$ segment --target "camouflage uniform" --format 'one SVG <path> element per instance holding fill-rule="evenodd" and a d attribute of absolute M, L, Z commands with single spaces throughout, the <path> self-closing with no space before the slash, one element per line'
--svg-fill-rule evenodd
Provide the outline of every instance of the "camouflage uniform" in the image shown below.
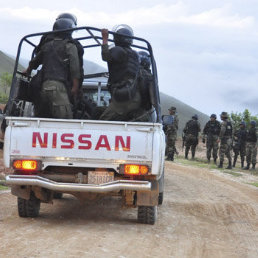
<path fill-rule="evenodd" d="M 197 115 L 196 115 L 192 117 L 192 120 L 190 120 L 187 122 L 183 131 L 185 135 L 185 158 L 188 159 L 188 153 L 191 148 L 192 158 L 194 160 L 196 148 L 198 144 L 198 137 L 200 130 L 201 132 L 200 125 Z"/>
<path fill-rule="evenodd" d="M 72 110 L 72 106 L 69 99 L 68 91 L 70 91 L 71 83 L 66 81 L 53 79 L 49 78 L 44 78 L 44 61 L 46 60 L 46 56 L 52 54 L 46 52 L 48 45 L 52 44 L 61 44 L 64 40 L 56 36 L 52 41 L 45 43 L 34 59 L 32 59 L 29 65 L 30 69 L 36 69 L 41 64 L 43 64 L 42 71 L 43 69 L 43 81 L 39 95 L 39 101 L 35 103 L 35 115 L 39 117 L 54 118 L 63 118 L 70 119 L 73 117 Z M 69 65 L 67 77 L 79 79 L 81 75 L 80 74 L 80 69 L 78 53 L 76 46 L 68 40 L 64 42 L 65 46 L 65 50 L 67 58 L 69 61 Z M 53 71 L 53 78 L 56 76 L 55 71 Z M 67 82 L 69 85 L 68 87 Z"/>
<path fill-rule="evenodd" d="M 240 155 L 241 159 L 241 166 L 243 169 L 244 165 L 244 161 L 246 154 L 246 130 L 244 124 L 240 124 L 241 128 L 235 131 L 233 135 L 233 148 L 234 156 L 233 167 L 235 167 L 238 155 Z"/>
<path fill-rule="evenodd" d="M 231 155 L 232 139 L 232 126 L 231 122 L 227 119 L 228 117 L 226 112 L 222 112 L 221 119 L 223 120 L 221 124 L 221 129 L 219 137 L 220 141 L 219 155 L 220 159 L 220 163 L 218 167 L 221 168 L 223 167 L 224 157 L 225 154 L 228 160 L 228 169 L 232 169 L 232 159 Z"/>
<path fill-rule="evenodd" d="M 205 144 L 205 138 L 206 140 L 206 146 L 207 150 L 206 155 L 209 163 L 210 161 L 211 155 L 211 151 L 214 161 L 214 163 L 216 163 L 218 150 L 219 148 L 218 143 L 218 139 L 220 131 L 221 126 L 219 122 L 216 119 L 214 115 L 214 120 L 212 120 L 212 116 L 211 115 L 211 120 L 207 122 L 203 130 L 203 141 Z"/>
<path fill-rule="evenodd" d="M 174 160 L 174 154 L 177 153 L 176 147 L 175 145 L 177 137 L 178 124 L 179 122 L 177 114 L 174 113 L 173 117 L 174 119 L 173 124 L 169 125 L 167 125 L 164 127 L 164 131 L 166 136 L 166 148 L 167 160 Z M 176 109 L 175 107 L 171 107 L 169 110 L 171 111 L 176 111 Z"/>
<path fill-rule="evenodd" d="M 250 165 L 251 163 L 252 165 L 252 169 L 255 169 L 256 162 L 257 150 L 257 132 L 255 126 L 253 126 L 247 131 L 246 140 L 246 157 L 247 167 L 244 169 L 249 169 Z"/>

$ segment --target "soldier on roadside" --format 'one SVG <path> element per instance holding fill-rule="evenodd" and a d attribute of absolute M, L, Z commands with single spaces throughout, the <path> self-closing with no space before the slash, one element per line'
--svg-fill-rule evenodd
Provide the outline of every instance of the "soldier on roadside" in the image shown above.
<path fill-rule="evenodd" d="M 240 153 L 241 161 L 241 168 L 245 167 L 244 166 L 244 161 L 246 153 L 246 124 L 243 120 L 239 125 L 240 128 L 234 132 L 233 137 L 233 150 L 234 154 L 233 167 L 235 167 L 238 156 Z"/>
<path fill-rule="evenodd" d="M 177 137 L 178 123 L 179 122 L 178 117 L 176 111 L 176 107 L 173 106 L 168 109 L 170 116 L 173 116 L 173 123 L 170 125 L 168 125 L 164 126 L 164 131 L 166 135 L 167 140 L 166 147 L 167 159 L 165 160 L 169 160 L 173 161 L 175 153 L 177 153 L 176 147 L 175 145 Z"/>
<path fill-rule="evenodd" d="M 197 114 L 196 114 L 192 116 L 192 119 L 187 122 L 184 129 L 183 130 L 185 137 L 185 159 L 188 159 L 188 154 L 191 147 L 192 156 L 192 159 L 194 159 L 195 155 L 196 148 L 198 144 L 198 142 L 199 132 L 201 131 L 200 127 L 200 123 L 199 123 Z"/>
<path fill-rule="evenodd" d="M 248 170 L 250 168 L 250 164 L 252 164 L 252 170 L 255 170 L 256 163 L 257 149 L 257 139 L 256 122 L 251 120 L 249 129 L 247 130 L 246 139 L 246 159 L 247 165 L 244 169 Z"/>
<path fill-rule="evenodd" d="M 216 164 L 218 149 L 218 139 L 221 127 L 220 122 L 216 120 L 216 114 L 212 114 L 210 117 L 210 121 L 207 122 L 203 130 L 203 135 L 202 142 L 205 143 L 206 141 L 206 146 L 207 150 L 206 154 L 208 162 L 209 163 L 210 163 L 211 153 L 212 152 L 213 159 L 215 164 Z"/>
<path fill-rule="evenodd" d="M 219 135 L 218 144 L 220 141 L 219 155 L 220 159 L 220 163 L 218 167 L 219 168 L 223 168 L 224 156 L 225 154 L 228 159 L 228 164 L 227 169 L 232 169 L 232 159 L 231 155 L 232 137 L 232 132 L 233 130 L 231 122 L 228 120 L 228 116 L 227 112 L 222 112 L 220 116 L 221 120 L 222 120 L 220 133 Z"/>

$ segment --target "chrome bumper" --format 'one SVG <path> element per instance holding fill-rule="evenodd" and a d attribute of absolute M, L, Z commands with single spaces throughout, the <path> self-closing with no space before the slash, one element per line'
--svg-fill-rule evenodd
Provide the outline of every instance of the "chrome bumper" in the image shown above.
<path fill-rule="evenodd" d="M 98 185 L 87 184 L 67 183 L 56 182 L 39 176 L 27 175 L 7 175 L 6 178 L 6 183 L 9 185 L 20 185 L 37 186 L 51 190 L 55 191 L 66 192 L 98 192 L 100 193 L 112 191 L 126 190 L 143 191 L 151 191 L 151 182 L 147 181 L 125 180 L 120 180 L 107 183 Z"/>

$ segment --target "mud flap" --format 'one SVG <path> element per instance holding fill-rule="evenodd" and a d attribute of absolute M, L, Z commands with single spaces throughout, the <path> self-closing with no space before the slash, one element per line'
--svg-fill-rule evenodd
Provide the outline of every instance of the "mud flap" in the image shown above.
<path fill-rule="evenodd" d="M 158 205 L 159 187 L 159 182 L 157 181 L 152 181 L 152 186 L 151 191 L 137 191 L 137 200 L 136 205 L 139 206 L 156 206 Z"/>

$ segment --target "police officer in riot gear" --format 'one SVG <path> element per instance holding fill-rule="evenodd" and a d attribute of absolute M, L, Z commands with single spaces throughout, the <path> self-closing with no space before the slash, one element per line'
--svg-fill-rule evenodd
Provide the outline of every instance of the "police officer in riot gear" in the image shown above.
<path fill-rule="evenodd" d="M 107 62 L 109 72 L 108 87 L 111 94 L 111 103 L 101 116 L 100 120 L 128 121 L 134 119 L 145 111 L 141 108 L 142 102 L 141 95 L 137 85 L 137 81 L 140 63 L 139 65 L 138 53 L 131 49 L 133 30 L 128 26 L 117 27 L 114 36 L 115 47 L 109 48 L 108 44 L 108 29 L 102 29 L 102 37 L 103 41 L 102 48 L 102 59 Z"/>
<path fill-rule="evenodd" d="M 232 139 L 232 132 L 233 130 L 231 122 L 228 120 L 228 116 L 227 112 L 222 112 L 220 116 L 220 117 L 222 121 L 221 125 L 221 129 L 219 137 L 218 142 L 220 142 L 219 154 L 220 158 L 220 163 L 218 167 L 219 168 L 223 168 L 224 156 L 225 156 L 225 154 L 228 159 L 228 164 L 227 169 L 232 169 L 232 159 L 231 155 Z"/>
<path fill-rule="evenodd" d="M 57 16 L 56 21 L 53 26 L 53 30 L 69 29 L 78 27 L 77 26 L 77 17 L 74 15 L 70 13 L 62 13 Z M 80 75 L 79 88 L 81 87 L 83 80 L 84 73 L 83 66 L 83 60 L 84 50 L 82 46 L 78 40 L 73 39 L 71 33 L 68 33 L 66 36 L 67 40 L 69 37 L 70 42 L 74 44 L 77 48 L 80 65 Z M 34 53 L 37 54 L 41 49 L 43 45 L 49 41 L 53 40 L 55 36 L 55 34 L 47 34 L 42 36 L 40 42 L 36 48 L 35 47 Z M 66 24 L 70 24 L 67 27 Z"/>
<path fill-rule="evenodd" d="M 206 147 L 207 149 L 206 154 L 208 162 L 209 163 L 210 162 L 211 154 L 212 152 L 213 159 L 215 164 L 216 164 L 218 149 L 218 142 L 217 142 L 220 131 L 221 126 L 219 122 L 215 119 L 217 118 L 216 114 L 211 114 L 210 119 L 211 120 L 207 122 L 203 130 L 203 138 L 202 140 L 204 144 L 206 141 Z"/>
<path fill-rule="evenodd" d="M 233 137 L 233 150 L 234 154 L 233 167 L 235 167 L 238 156 L 240 153 L 241 161 L 241 168 L 245 167 L 244 166 L 244 161 L 246 153 L 246 124 L 243 120 L 239 125 L 239 129 L 234 132 Z"/>
<path fill-rule="evenodd" d="M 192 156 L 192 159 L 194 159 L 195 155 L 196 148 L 198 144 L 198 140 L 199 132 L 201 131 L 200 126 L 200 124 L 198 120 L 198 115 L 196 114 L 192 116 L 192 119 L 187 122 L 184 129 L 183 130 L 185 137 L 185 147 L 186 145 L 185 152 L 185 159 L 188 159 L 188 154 L 191 147 Z"/>
<path fill-rule="evenodd" d="M 38 66 L 42 64 L 41 75 L 41 86 L 38 99 L 34 101 L 35 107 L 35 115 L 39 117 L 56 118 L 71 118 L 73 117 L 71 105 L 68 94 L 72 95 L 72 98 L 76 98 L 79 89 L 80 71 L 80 67 L 78 53 L 76 46 L 70 41 L 71 32 L 60 32 L 59 30 L 69 29 L 73 27 L 73 23 L 68 19 L 58 19 L 55 23 L 53 27 L 55 33 L 53 39 L 46 42 L 42 45 L 41 49 L 35 57 L 30 62 L 26 72 L 30 74 L 33 69 L 37 69 Z"/>

